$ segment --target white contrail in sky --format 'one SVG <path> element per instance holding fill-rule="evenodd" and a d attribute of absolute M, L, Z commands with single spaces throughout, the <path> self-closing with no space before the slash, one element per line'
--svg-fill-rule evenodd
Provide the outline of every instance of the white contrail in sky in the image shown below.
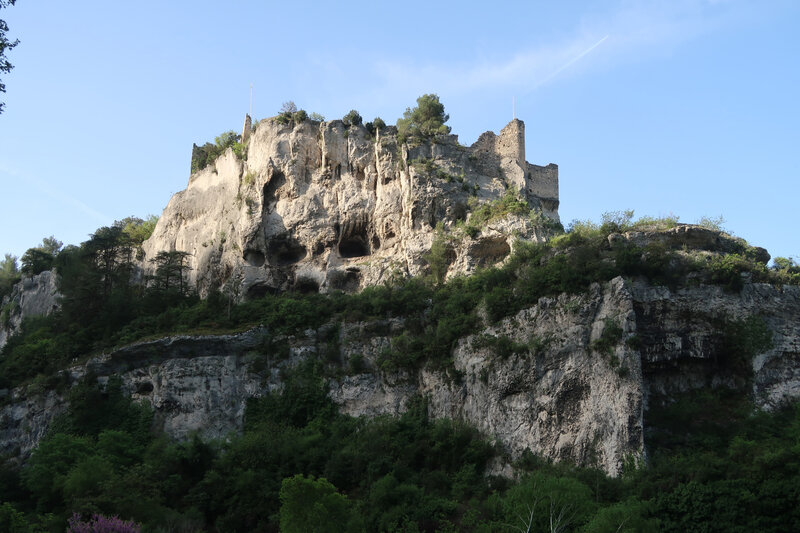
<path fill-rule="evenodd" d="M 534 89 L 539 87 L 543 85 L 552 79 L 556 76 L 563 71 L 568 68 L 579 60 L 592 51 L 605 41 L 610 35 L 606 35 L 600 40 L 560 67 L 548 76 L 543 80 L 535 85 Z"/>

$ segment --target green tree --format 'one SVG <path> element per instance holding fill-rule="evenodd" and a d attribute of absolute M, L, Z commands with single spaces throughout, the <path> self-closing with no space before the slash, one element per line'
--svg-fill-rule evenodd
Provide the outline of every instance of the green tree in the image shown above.
<path fill-rule="evenodd" d="M 353 125 L 358 125 L 362 124 L 363 119 L 357 110 L 353 109 L 348 112 L 342 119 L 345 125 L 345 126 L 349 127 Z"/>
<path fill-rule="evenodd" d="M 10 293 L 13 286 L 20 278 L 20 273 L 17 264 L 17 257 L 10 254 L 5 254 L 4 259 L 0 261 L 0 302 L 2 302 L 3 297 L 9 293 Z"/>
<path fill-rule="evenodd" d="M 100 275 L 102 283 L 102 294 L 107 297 L 116 286 L 129 284 L 133 255 L 132 244 L 130 238 L 121 227 L 115 225 L 108 227 L 101 227 L 93 234 L 91 239 L 82 245 Z"/>
<path fill-rule="evenodd" d="M 32 455 L 22 472 L 22 480 L 26 488 L 30 490 L 37 502 L 38 508 L 42 511 L 51 511 L 57 508 L 63 500 L 64 486 L 68 475 L 75 465 L 91 456 L 93 452 L 93 448 L 90 438 L 80 437 L 58 433 L 42 441 Z"/>
<path fill-rule="evenodd" d="M 580 526 L 586 523 L 595 511 L 591 490 L 583 483 L 571 477 L 556 477 L 541 473 L 533 473 L 512 488 L 503 496 L 501 506 L 504 511 L 506 527 L 523 533 L 538 531 L 562 532 L 575 530 Z"/>
<path fill-rule="evenodd" d="M 240 135 L 232 130 L 228 131 L 224 132 L 215 138 L 215 143 L 218 150 L 218 155 L 221 155 L 227 148 L 235 145 L 240 139 Z"/>
<path fill-rule="evenodd" d="M 436 235 L 429 251 L 424 257 L 428 263 L 435 284 L 440 285 L 444 283 L 451 259 L 450 255 L 453 253 L 452 248 L 449 244 L 445 235 L 442 227 L 437 227 Z"/>
<path fill-rule="evenodd" d="M 145 220 L 138 217 L 127 217 L 119 221 L 115 221 L 114 225 L 121 227 L 123 232 L 127 235 L 130 240 L 132 245 L 139 246 L 152 235 L 159 218 L 155 215 L 149 215 Z"/>
<path fill-rule="evenodd" d="M 19 40 L 10 41 L 7 36 L 8 27 L 5 21 L 0 18 L 0 72 L 5 73 L 9 73 L 14 66 L 6 59 L 5 52 L 14 48 L 19 44 Z M 7 7 L 10 5 L 14 5 L 16 0 L 0 0 L 0 9 Z M 6 92 L 5 85 L 0 79 L 0 92 Z M 5 105 L 3 102 L 0 102 L 0 113 L 2 113 Z"/>
<path fill-rule="evenodd" d="M 22 265 L 21 272 L 29 276 L 36 275 L 53 267 L 55 258 L 62 247 L 62 242 L 51 236 L 43 239 L 41 244 L 26 251 L 21 258 Z"/>
<path fill-rule="evenodd" d="M 110 462 L 103 457 L 93 454 L 77 462 L 64 477 L 63 492 L 65 501 L 75 506 L 103 495 L 104 486 L 112 480 L 115 474 L 114 469 Z"/>
<path fill-rule="evenodd" d="M 17 264 L 17 257 L 6 253 L 4 255 L 4 259 L 0 261 L 0 278 L 19 278 L 19 270 Z"/>
<path fill-rule="evenodd" d="M 26 519 L 23 513 L 15 509 L 11 504 L 6 502 L 0 505 L 0 531 L 8 533 L 32 533 L 34 531 Z"/>
<path fill-rule="evenodd" d="M 659 530 L 658 520 L 648 517 L 650 510 L 647 504 L 635 499 L 631 499 L 611 505 L 600 510 L 589 522 L 585 528 L 585 533 L 646 533 Z"/>
<path fill-rule="evenodd" d="M 279 114 L 292 114 L 298 111 L 296 104 L 292 100 L 283 102 L 280 109 Z"/>
<path fill-rule="evenodd" d="M 727 232 L 723 225 L 726 221 L 722 214 L 717 217 L 710 217 L 704 216 L 700 218 L 697 222 L 698 225 L 707 229 L 714 230 L 714 231 Z"/>
<path fill-rule="evenodd" d="M 156 272 L 153 278 L 155 291 L 164 291 L 177 290 L 182 295 L 186 293 L 187 288 L 186 273 L 190 268 L 187 263 L 187 259 L 192 254 L 182 251 L 160 251 L 150 262 L 154 263 L 156 267 Z"/>
<path fill-rule="evenodd" d="M 23 255 L 21 259 L 22 267 L 22 273 L 29 276 L 33 276 L 50 269 L 53 264 L 54 257 L 37 248 L 29 248 Z"/>
<path fill-rule="evenodd" d="M 795 273 L 800 272 L 800 265 L 793 258 L 779 257 L 775 257 L 773 260 L 773 270 L 783 270 L 789 272 Z"/>
<path fill-rule="evenodd" d="M 445 114 L 444 107 L 440 102 L 438 96 L 434 94 L 424 94 L 417 99 L 417 106 L 413 108 L 407 108 L 402 117 L 397 122 L 398 138 L 401 142 L 412 141 L 417 142 L 450 132 L 450 127 L 444 124 L 449 120 L 449 115 Z"/>
<path fill-rule="evenodd" d="M 100 227 L 81 247 L 68 246 L 57 255 L 54 265 L 58 273 L 58 283 L 62 298 L 62 319 L 81 328 L 96 329 L 95 334 L 103 331 L 102 335 L 110 334 L 132 317 L 136 307 L 131 305 L 136 287 L 132 281 L 134 249 L 130 236 L 124 232 L 121 226 Z"/>
<path fill-rule="evenodd" d="M 212 163 L 231 146 L 238 157 L 243 157 L 244 151 L 244 145 L 240 143 L 240 135 L 231 130 L 229 130 L 216 137 L 214 144 L 208 142 L 201 146 L 193 145 L 191 160 L 191 174 L 203 169 Z"/>
<path fill-rule="evenodd" d="M 296 123 L 301 123 L 307 120 L 308 119 L 308 115 L 306 111 L 302 109 L 292 114 L 292 120 Z"/>
<path fill-rule="evenodd" d="M 316 479 L 299 474 L 282 481 L 280 492 L 280 528 L 283 533 L 333 533 L 363 531 L 363 527 L 349 500 L 343 495 L 337 492 L 336 487 L 322 477 Z"/>

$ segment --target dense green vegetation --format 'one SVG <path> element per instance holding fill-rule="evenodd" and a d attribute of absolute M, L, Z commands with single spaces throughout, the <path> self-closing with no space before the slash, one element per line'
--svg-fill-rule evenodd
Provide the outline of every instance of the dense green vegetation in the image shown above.
<path fill-rule="evenodd" d="M 62 297 L 60 311 L 48 317 L 37 317 L 24 321 L 21 333 L 11 338 L 0 354 L 0 387 L 14 385 L 25 379 L 36 376 L 45 381 L 57 379 L 55 373 L 75 357 L 92 351 L 117 335 L 117 328 L 141 314 L 154 310 L 161 311 L 190 297 L 172 287 L 162 291 L 159 285 L 146 290 L 132 280 L 133 264 L 142 242 L 152 234 L 156 219 L 150 216 L 147 220 L 129 217 L 110 226 L 98 229 L 92 237 L 80 246 L 67 246 L 48 259 L 59 274 L 58 284 Z M 3 309 L 2 314 L 7 317 L 9 310 Z"/>
<path fill-rule="evenodd" d="M 243 434 L 214 443 L 196 437 L 179 443 L 149 431 L 152 411 L 125 398 L 113 378 L 102 390 L 91 376 L 70 392 L 70 410 L 58 420 L 21 471 L 8 464 L 0 468 L 0 524 L 15 519 L 18 531 L 62 531 L 73 512 L 111 514 L 143 523 L 145 531 L 469 531 L 549 531 L 550 520 L 560 520 L 561 531 L 611 532 L 618 531 L 749 531 L 776 532 L 800 529 L 800 406 L 770 414 L 752 412 L 747 399 L 725 389 L 689 394 L 668 405 L 654 402 L 647 418 L 650 466 L 627 464 L 623 477 L 612 479 L 596 470 L 545 462 L 527 454 L 516 465 L 522 475 L 516 482 L 485 474 L 492 461 L 504 454 L 462 423 L 428 419 L 426 404 L 421 398 L 401 418 L 358 419 L 338 414 L 326 394 L 320 363 L 311 360 L 288 376 L 284 391 L 249 402 Z"/>

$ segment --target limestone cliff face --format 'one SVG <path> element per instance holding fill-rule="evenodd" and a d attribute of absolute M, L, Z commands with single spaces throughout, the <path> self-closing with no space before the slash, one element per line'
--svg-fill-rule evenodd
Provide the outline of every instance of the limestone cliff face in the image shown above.
<path fill-rule="evenodd" d="M 499 199 L 509 188 L 548 217 L 558 220 L 558 175 L 556 165 L 541 167 L 525 162 L 524 123 L 515 119 L 498 136 L 488 131 L 471 148 L 459 145 L 455 136 L 447 136 L 412 147 L 398 143 L 394 128 L 387 127 L 372 135 L 362 126 L 345 127 L 341 121 L 281 124 L 273 119 L 261 121 L 246 143 L 246 158 L 240 159 L 230 149 L 209 166 L 191 176 L 187 189 L 174 195 L 165 209 L 151 238 L 144 243 L 144 269 L 153 269 L 149 261 L 160 251 L 182 251 L 190 253 L 190 281 L 202 294 L 219 287 L 239 299 L 292 288 L 302 290 L 355 290 L 399 276 L 418 275 L 427 267 L 423 257 L 430 249 L 438 223 L 448 229 L 469 216 L 471 197 L 473 204 Z M 540 241 L 543 232 L 526 217 L 510 216 L 461 241 L 452 248 L 450 273 L 467 273 L 478 267 L 495 263 L 510 254 L 515 236 Z"/>
<path fill-rule="evenodd" d="M 328 380 L 329 394 L 343 412 L 360 417 L 402 413 L 413 395 L 426 396 L 431 415 L 467 421 L 503 446 L 513 459 L 527 449 L 544 457 L 596 466 L 617 475 L 626 456 L 645 456 L 644 412 L 649 401 L 704 386 L 733 386 L 751 393 L 756 406 L 769 410 L 800 397 L 800 288 L 747 283 L 739 293 L 725 292 L 721 287 L 701 285 L 675 290 L 616 278 L 581 295 L 539 299 L 537 304 L 459 341 L 454 353 L 454 372 L 423 370 L 414 374 L 381 372 L 377 364 L 380 354 L 403 328 L 402 319 L 340 324 L 338 363 L 326 353 L 334 377 Z M 112 375 L 120 376 L 127 391 L 136 399 L 148 400 L 155 409 L 157 423 L 174 437 L 183 438 L 193 431 L 214 439 L 240 429 L 247 399 L 281 388 L 283 371 L 306 359 L 321 357 L 327 332 L 310 330 L 299 336 L 271 340 L 263 327 L 235 335 L 209 336 L 181 336 L 135 344 L 98 357 L 67 371 L 71 384 L 91 370 L 103 380 Z M 64 408 L 63 399 L 54 392 L 37 391 L 32 387 L 12 390 L 0 412 L 0 452 L 26 455 L 44 434 L 53 416 Z M 772 347 L 751 359 L 752 379 L 744 380 L 719 359 L 720 321 L 751 317 L 760 316 L 772 334 Z M 503 337 L 527 348 L 501 354 L 490 341 Z M 363 362 L 356 372 L 347 370 L 356 356 Z M 289 353 L 276 353 L 270 346 L 289 345 Z M 597 341 L 604 338 L 611 341 L 604 350 Z"/>
<path fill-rule="evenodd" d="M 51 271 L 45 271 L 37 275 L 29 277 L 25 277 L 13 287 L 12 292 L 4 298 L 0 307 L 7 310 L 7 314 L 2 315 L 3 321 L 0 325 L 0 350 L 7 342 L 9 337 L 18 331 L 25 317 L 48 315 L 54 310 L 58 308 L 58 290 L 56 282 L 56 274 Z"/>
<path fill-rule="evenodd" d="M 617 474 L 626 454 L 641 455 L 643 451 L 642 409 L 644 393 L 639 355 L 624 344 L 624 340 L 635 333 L 636 323 L 630 291 L 620 277 L 603 286 L 595 284 L 587 295 L 540 299 L 538 304 L 460 341 L 454 353 L 455 376 L 423 370 L 414 380 L 387 379 L 376 374 L 350 376 L 332 383 L 331 395 L 344 412 L 357 416 L 399 412 L 404 404 L 396 398 L 420 394 L 428 399 L 432 416 L 466 421 L 500 443 L 517 459 L 526 449 L 547 458 L 597 466 L 612 474 Z M 598 354 L 592 347 L 611 320 L 620 325 L 622 333 L 613 350 L 614 363 L 609 355 Z M 503 357 L 486 339 L 504 337 L 529 349 Z M 364 342 L 354 341 L 363 335 L 355 328 L 345 328 L 343 338 L 355 340 L 343 343 L 346 351 L 365 353 Z"/>

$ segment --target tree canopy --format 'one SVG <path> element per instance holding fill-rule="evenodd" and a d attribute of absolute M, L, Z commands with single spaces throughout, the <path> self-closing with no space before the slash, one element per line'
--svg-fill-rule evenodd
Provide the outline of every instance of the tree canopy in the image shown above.
<path fill-rule="evenodd" d="M 398 135 L 401 142 L 410 141 L 418 141 L 429 138 L 450 133 L 451 127 L 444 125 L 449 119 L 449 115 L 445 114 L 443 105 L 436 94 L 424 94 L 417 99 L 417 106 L 413 108 L 407 108 L 402 117 L 397 121 Z"/>
<path fill-rule="evenodd" d="M 26 251 L 21 258 L 22 267 L 21 272 L 29 276 L 36 275 L 53 267 L 55 258 L 62 247 L 62 242 L 57 240 L 54 236 L 50 236 L 43 239 L 41 244 Z"/>
<path fill-rule="evenodd" d="M 17 257 L 10 254 L 5 254 L 4 259 L 0 260 L 0 303 L 4 296 L 10 292 L 14 285 L 20 278 L 20 274 L 17 263 Z"/>

